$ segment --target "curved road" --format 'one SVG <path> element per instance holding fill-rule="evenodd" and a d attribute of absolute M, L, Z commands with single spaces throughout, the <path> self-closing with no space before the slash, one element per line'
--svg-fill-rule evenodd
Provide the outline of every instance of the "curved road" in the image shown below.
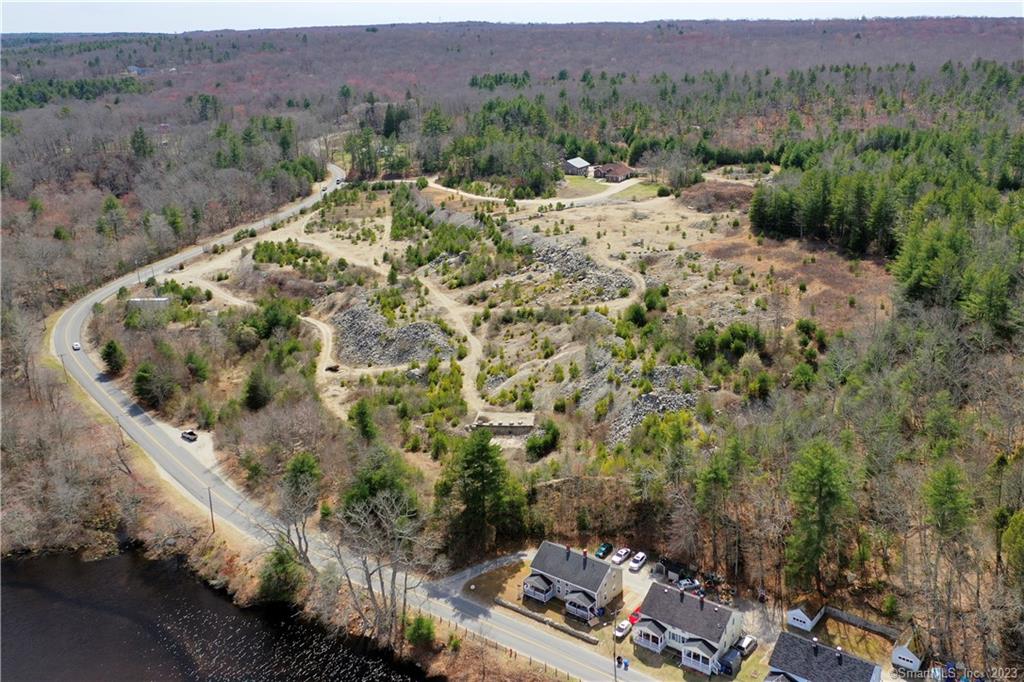
<path fill-rule="evenodd" d="M 176 436 L 176 431 L 158 423 L 140 406 L 101 371 L 84 351 L 74 352 L 71 344 L 83 339 L 93 305 L 113 296 L 121 286 L 129 286 L 148 272 L 163 272 L 201 254 L 213 244 L 232 244 L 233 230 L 107 283 L 74 303 L 58 317 L 51 336 L 50 351 L 62 361 L 66 372 L 142 449 L 153 462 L 198 506 L 205 509 L 211 500 L 215 515 L 261 545 L 269 545 L 270 516 L 262 507 L 236 488 L 213 467 L 206 466 L 186 443 Z M 462 580 L 448 579 L 422 585 L 410 595 L 409 605 L 454 622 L 466 629 L 556 670 L 582 680 L 613 680 L 614 663 L 588 646 L 557 637 L 539 625 L 534 626 L 491 607 L 485 607 L 461 595 Z M 318 190 L 311 196 L 287 206 L 272 216 L 240 227 L 255 227 L 262 232 L 269 223 L 291 217 L 317 201 L 321 195 Z M 321 566 L 333 561 L 322 539 L 313 537 L 312 552 L 315 562 Z M 638 671 L 618 671 L 618 678 L 626 680 L 650 680 Z M 329 164 L 328 188 L 344 175 L 338 167 Z M 463 572 L 460 577 L 471 578 L 483 568 Z"/>

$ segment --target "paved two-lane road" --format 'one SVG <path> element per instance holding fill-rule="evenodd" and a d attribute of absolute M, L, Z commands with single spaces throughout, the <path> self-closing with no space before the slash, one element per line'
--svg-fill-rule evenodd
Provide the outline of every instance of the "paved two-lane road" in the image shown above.
<path fill-rule="evenodd" d="M 51 352 L 61 360 L 67 373 L 145 452 L 158 467 L 197 505 L 205 508 L 211 500 L 218 523 L 227 523 L 259 544 L 268 544 L 269 517 L 262 507 L 233 486 L 217 469 L 203 462 L 194 449 L 178 437 L 176 431 L 156 421 L 98 367 L 84 351 L 73 351 L 72 344 L 83 340 L 93 305 L 114 296 L 120 287 L 129 286 L 151 273 L 162 273 L 200 255 L 212 245 L 232 243 L 233 231 L 188 249 L 107 283 L 71 305 L 57 319 L 51 339 Z M 444 618 L 550 668 L 583 680 L 612 680 L 614 667 L 611 661 L 591 647 L 562 639 L 546 631 L 543 626 L 527 623 L 493 608 L 485 607 L 461 595 L 461 580 L 449 579 L 423 585 L 410 596 L 410 605 Z M 319 200 L 319 187 L 313 195 L 284 208 L 274 215 L 242 227 L 265 228 L 269 223 L 292 217 Z M 316 538 L 312 550 L 319 565 L 333 561 L 322 539 Z M 332 164 L 325 187 L 334 187 L 343 172 Z M 624 680 L 649 680 L 638 671 L 620 672 L 617 677 Z"/>

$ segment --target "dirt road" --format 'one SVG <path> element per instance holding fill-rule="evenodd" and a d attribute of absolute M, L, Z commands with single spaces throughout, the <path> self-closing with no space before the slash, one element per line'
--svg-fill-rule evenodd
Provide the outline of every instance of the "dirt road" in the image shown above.
<path fill-rule="evenodd" d="M 544 199 L 524 199 L 516 200 L 516 206 L 520 208 L 534 208 L 561 203 L 565 205 L 584 206 L 600 203 L 610 199 L 614 195 L 643 181 L 642 178 L 634 177 L 619 183 L 608 183 L 608 187 L 599 193 L 571 199 L 550 198 Z M 473 194 L 465 191 L 444 186 L 438 183 L 435 178 L 428 178 L 428 186 L 436 190 L 447 192 L 455 196 L 471 200 L 503 203 L 504 199 L 497 197 Z M 625 199 L 617 199 L 621 201 L 628 201 Z"/>

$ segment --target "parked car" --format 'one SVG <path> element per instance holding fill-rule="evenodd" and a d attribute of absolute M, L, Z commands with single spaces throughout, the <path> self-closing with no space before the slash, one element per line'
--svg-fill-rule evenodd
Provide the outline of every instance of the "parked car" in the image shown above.
<path fill-rule="evenodd" d="M 718 660 L 721 672 L 726 675 L 735 676 L 739 674 L 742 663 L 742 654 L 738 649 L 732 648 L 725 652 Z"/>
<path fill-rule="evenodd" d="M 696 589 L 700 588 L 700 581 L 695 578 L 683 578 L 678 581 L 677 585 L 680 590 L 687 590 Z"/>
<path fill-rule="evenodd" d="M 615 554 L 612 559 L 613 564 L 620 565 L 630 556 L 631 552 L 630 548 L 623 547 L 618 550 Z"/>
<path fill-rule="evenodd" d="M 630 561 L 629 570 L 633 572 L 637 572 L 643 567 L 647 560 L 647 555 L 643 552 L 637 552 Z"/>
<path fill-rule="evenodd" d="M 595 554 L 596 558 L 603 559 L 609 556 L 613 548 L 613 545 L 607 542 L 603 542 L 598 548 Z"/>
<path fill-rule="evenodd" d="M 742 654 L 743 658 L 750 656 L 756 648 L 758 644 L 758 640 L 754 636 L 748 635 L 744 635 L 737 644 L 736 647 Z"/>
<path fill-rule="evenodd" d="M 77 351 L 81 350 L 81 346 L 79 342 L 73 342 L 72 345 L 72 350 Z"/>
<path fill-rule="evenodd" d="M 614 636 L 618 639 L 622 639 L 626 637 L 630 631 L 632 627 L 632 623 L 628 620 L 622 620 L 616 627 L 614 631 Z"/>
<path fill-rule="evenodd" d="M 639 620 L 640 616 L 640 607 L 636 607 L 633 611 L 629 616 L 628 619 L 631 624 L 635 624 Z"/>
<path fill-rule="evenodd" d="M 198 434 L 193 430 L 189 429 L 182 432 L 181 435 L 182 439 L 188 442 L 195 442 L 198 438 Z"/>
<path fill-rule="evenodd" d="M 336 178 L 336 185 L 340 186 L 342 183 L 342 179 L 338 178 L 337 180 Z"/>

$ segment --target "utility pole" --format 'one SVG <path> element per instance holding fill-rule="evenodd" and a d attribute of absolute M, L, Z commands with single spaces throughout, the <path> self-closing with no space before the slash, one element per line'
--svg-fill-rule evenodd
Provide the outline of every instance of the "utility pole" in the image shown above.
<path fill-rule="evenodd" d="M 613 668 L 613 679 L 617 682 L 618 659 L 617 656 L 617 642 L 613 632 L 613 654 L 612 658 Z"/>
<path fill-rule="evenodd" d="M 211 533 L 215 533 L 215 525 L 214 514 L 212 504 L 212 494 L 211 487 L 207 485 L 211 525 Z"/>
<path fill-rule="evenodd" d="M 68 373 L 66 368 L 65 355 L 64 353 L 60 353 L 59 356 L 61 360 L 66 383 L 69 383 Z"/>
<path fill-rule="evenodd" d="M 119 434 L 122 447 L 125 445 L 124 438 L 124 432 L 123 427 L 121 424 L 121 420 L 120 416 L 116 416 L 116 420 L 118 427 Z"/>

